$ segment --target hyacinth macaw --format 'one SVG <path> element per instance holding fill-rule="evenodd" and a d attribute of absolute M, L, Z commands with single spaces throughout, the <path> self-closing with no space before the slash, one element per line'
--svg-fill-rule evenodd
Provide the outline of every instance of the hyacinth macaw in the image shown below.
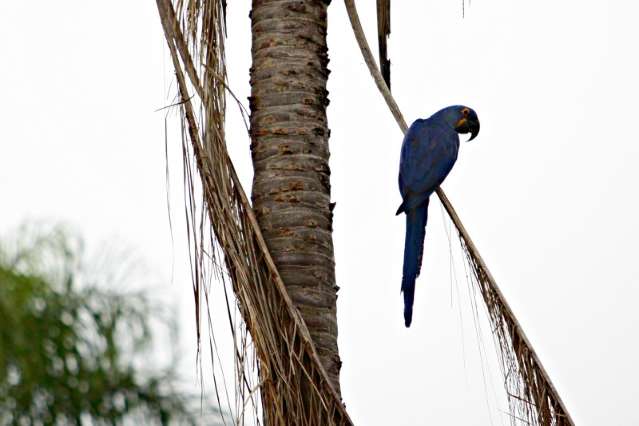
<path fill-rule="evenodd" d="M 404 295 L 404 312 L 405 326 L 409 327 L 411 323 L 416 279 L 419 275 L 422 261 L 429 197 L 444 180 L 451 170 L 458 156 L 459 142 L 458 133 L 471 133 L 469 141 L 475 138 L 479 132 L 480 126 L 477 114 L 471 108 L 457 105 L 442 109 L 427 119 L 418 119 L 411 125 L 404 138 L 401 150 L 399 177 L 399 188 L 403 201 L 395 214 L 406 213 L 406 229 L 403 268 L 403 274 L 401 290 Z"/>

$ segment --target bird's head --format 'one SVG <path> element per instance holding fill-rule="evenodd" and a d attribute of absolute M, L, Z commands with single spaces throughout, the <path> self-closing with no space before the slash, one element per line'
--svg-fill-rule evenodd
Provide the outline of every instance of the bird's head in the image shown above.
<path fill-rule="evenodd" d="M 467 140 L 469 141 L 473 140 L 478 134 L 480 129 L 480 123 L 476 112 L 471 108 L 461 105 L 456 105 L 445 108 L 434 115 L 440 116 L 459 133 L 462 134 L 470 133 L 472 136 Z"/>

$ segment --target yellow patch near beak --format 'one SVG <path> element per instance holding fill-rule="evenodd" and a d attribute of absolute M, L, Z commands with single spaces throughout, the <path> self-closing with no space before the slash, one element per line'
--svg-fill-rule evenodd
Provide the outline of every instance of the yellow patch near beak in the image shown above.
<path fill-rule="evenodd" d="M 463 125 L 467 123 L 467 119 L 466 118 L 462 118 L 456 122 L 455 127 L 456 128 L 458 128 Z"/>

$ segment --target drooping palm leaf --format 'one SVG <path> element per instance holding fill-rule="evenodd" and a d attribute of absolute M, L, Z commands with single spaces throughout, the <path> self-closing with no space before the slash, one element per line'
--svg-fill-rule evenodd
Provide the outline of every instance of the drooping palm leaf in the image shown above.
<path fill-rule="evenodd" d="M 156 0 L 177 78 L 185 134 L 183 142 L 186 187 L 188 192 L 187 209 L 193 254 L 194 293 L 197 305 L 208 296 L 204 285 L 206 265 L 212 261 L 219 270 L 225 269 L 230 279 L 243 320 L 242 327 L 249 332 L 256 355 L 259 383 L 254 385 L 250 380 L 252 365 L 247 354 L 247 339 L 241 336 L 236 339 L 236 392 L 238 415 L 233 422 L 243 423 L 245 402 L 259 393 L 264 421 L 268 425 L 298 424 L 303 425 L 347 425 L 351 422 L 320 361 L 305 324 L 291 302 L 263 239 L 254 214 L 228 155 L 224 135 L 225 94 L 224 25 L 225 2 L 218 0 L 179 0 L 173 5 L 170 0 Z M 224 256 L 217 256 L 204 250 L 204 222 L 197 219 L 194 166 L 197 170 L 201 183 L 206 214 L 217 245 Z M 197 307 L 198 329 L 201 321 Z"/>

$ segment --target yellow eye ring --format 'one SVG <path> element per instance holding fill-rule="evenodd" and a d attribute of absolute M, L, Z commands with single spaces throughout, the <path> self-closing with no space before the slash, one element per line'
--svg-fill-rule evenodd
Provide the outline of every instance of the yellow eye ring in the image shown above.
<path fill-rule="evenodd" d="M 463 108 L 461 112 L 462 112 L 463 116 L 466 117 L 469 115 L 470 110 L 467 108 Z"/>

